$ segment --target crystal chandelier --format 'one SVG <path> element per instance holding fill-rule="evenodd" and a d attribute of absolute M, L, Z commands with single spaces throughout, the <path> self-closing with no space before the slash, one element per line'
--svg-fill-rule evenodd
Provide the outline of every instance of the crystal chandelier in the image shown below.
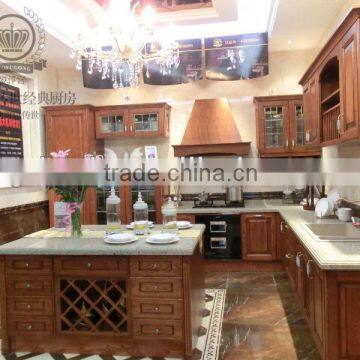
<path fill-rule="evenodd" d="M 104 17 L 95 29 L 84 31 L 78 35 L 78 40 L 73 48 L 71 56 L 77 59 L 76 68 L 81 71 L 84 59 L 87 66 L 87 71 L 90 75 L 96 72 L 100 73 L 102 79 L 111 79 L 114 88 L 129 87 L 138 87 L 140 83 L 141 71 L 145 68 L 145 76 L 149 77 L 149 66 L 154 64 L 163 75 L 169 74 L 173 68 L 177 67 L 179 63 L 179 44 L 170 38 L 166 28 L 161 29 L 155 26 L 154 20 L 156 16 L 155 12 L 148 4 L 139 16 L 135 14 L 138 3 L 131 7 L 131 0 L 112 0 Z"/>

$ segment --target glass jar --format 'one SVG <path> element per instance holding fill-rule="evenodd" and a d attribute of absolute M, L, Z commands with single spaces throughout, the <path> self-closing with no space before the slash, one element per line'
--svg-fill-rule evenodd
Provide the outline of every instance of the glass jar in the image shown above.
<path fill-rule="evenodd" d="M 134 233 L 137 235 L 144 235 L 148 233 L 148 207 L 147 203 L 142 200 L 141 192 L 139 192 L 138 195 L 138 199 L 133 206 L 134 212 Z"/>
<path fill-rule="evenodd" d="M 177 223 L 177 209 L 174 203 L 171 199 L 170 196 L 168 200 L 162 207 L 163 225 L 163 232 L 166 233 L 173 233 L 177 234 L 178 230 Z"/>
<path fill-rule="evenodd" d="M 119 215 L 120 213 L 120 202 L 121 202 L 120 198 L 116 195 L 114 187 L 111 187 L 111 192 L 110 196 L 106 199 L 106 207 L 107 225 L 107 229 L 109 232 L 120 231 L 120 227 L 121 223 Z"/>

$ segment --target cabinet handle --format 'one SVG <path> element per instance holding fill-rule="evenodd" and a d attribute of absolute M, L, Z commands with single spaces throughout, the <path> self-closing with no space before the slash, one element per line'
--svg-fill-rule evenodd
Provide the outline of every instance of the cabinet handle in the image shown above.
<path fill-rule="evenodd" d="M 154 286 L 154 290 L 157 291 L 158 291 L 158 286 Z"/>
<path fill-rule="evenodd" d="M 280 226 L 280 231 L 283 232 L 284 230 L 284 223 L 285 222 L 281 221 Z"/>
<path fill-rule="evenodd" d="M 26 308 L 29 310 L 31 309 L 31 304 L 27 304 Z"/>
<path fill-rule="evenodd" d="M 25 263 L 25 267 L 28 268 L 29 268 L 29 263 Z"/>
<path fill-rule="evenodd" d="M 298 268 L 301 268 L 301 257 L 304 255 L 300 252 L 298 252 L 296 256 L 296 264 Z"/>
<path fill-rule="evenodd" d="M 308 260 L 307 263 L 306 267 L 306 271 L 308 279 L 312 279 L 311 272 L 311 263 L 313 262 L 312 260 Z"/>
<path fill-rule="evenodd" d="M 341 115 L 339 115 L 337 119 L 336 125 L 338 133 L 342 132 L 341 131 L 341 124 L 340 119 Z"/>
<path fill-rule="evenodd" d="M 90 262 L 87 263 L 87 268 L 91 269 L 90 268 L 92 267 L 92 263 Z"/>
<path fill-rule="evenodd" d="M 133 130 L 133 126 L 131 124 L 130 126 L 130 132 L 134 131 Z"/>
<path fill-rule="evenodd" d="M 156 334 L 160 334 L 160 329 L 158 328 L 156 328 L 155 331 Z"/>
<path fill-rule="evenodd" d="M 25 286 L 26 288 L 30 288 L 31 287 L 30 283 L 26 283 Z"/>
<path fill-rule="evenodd" d="M 292 146 L 294 149 L 295 145 L 295 140 L 293 138 L 292 142 Z"/>
<path fill-rule="evenodd" d="M 157 313 L 159 311 L 159 307 L 155 307 L 154 309 Z"/>
<path fill-rule="evenodd" d="M 27 327 L 27 330 L 31 330 L 32 329 L 32 325 L 30 323 Z"/>
<path fill-rule="evenodd" d="M 291 254 L 287 254 L 284 256 L 288 259 L 293 259 L 294 257 L 295 256 Z"/>
<path fill-rule="evenodd" d="M 265 216 L 262 214 L 254 214 L 254 217 L 257 217 L 260 218 Z"/>
<path fill-rule="evenodd" d="M 287 148 L 289 145 L 289 140 L 287 138 L 285 142 L 286 146 Z"/>
<path fill-rule="evenodd" d="M 124 132 L 128 131 L 127 130 L 127 125 L 124 125 Z"/>
<path fill-rule="evenodd" d="M 305 136 L 305 141 L 308 142 L 310 141 L 310 134 L 309 130 L 307 130 Z"/>
<path fill-rule="evenodd" d="M 157 263 L 155 263 L 152 265 L 152 269 L 155 270 L 157 269 Z"/>

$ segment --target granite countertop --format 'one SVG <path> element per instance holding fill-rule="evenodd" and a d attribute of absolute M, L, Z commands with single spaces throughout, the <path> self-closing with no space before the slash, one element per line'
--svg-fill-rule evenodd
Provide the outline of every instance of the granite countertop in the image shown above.
<path fill-rule="evenodd" d="M 56 230 L 52 229 L 38 232 L 4 245 L 0 246 L 0 255 L 158 255 L 181 256 L 188 256 L 192 255 L 205 230 L 205 226 L 201 224 L 197 224 L 190 229 L 178 231 L 180 239 L 177 243 L 166 245 L 152 245 L 145 242 L 146 236 L 139 236 L 139 239 L 133 243 L 124 245 L 112 245 L 104 243 L 105 232 L 106 226 L 94 225 L 83 226 L 83 238 L 64 237 L 65 233 L 57 233 L 62 236 L 56 237 Z M 161 225 L 156 225 L 151 231 L 151 233 L 161 232 Z"/>
<path fill-rule="evenodd" d="M 237 214 L 253 212 L 278 212 L 283 218 L 297 236 L 302 244 L 311 255 L 320 267 L 325 270 L 360 270 L 360 241 L 336 241 L 316 240 L 304 227 L 305 223 L 342 224 L 338 219 L 317 219 L 313 211 L 304 211 L 301 206 L 291 205 L 283 205 L 281 200 L 247 200 L 244 208 L 222 208 L 200 209 L 202 208 L 193 209 L 191 203 L 186 204 L 185 206 L 179 207 L 179 213 L 188 214 L 220 213 L 223 214 Z"/>

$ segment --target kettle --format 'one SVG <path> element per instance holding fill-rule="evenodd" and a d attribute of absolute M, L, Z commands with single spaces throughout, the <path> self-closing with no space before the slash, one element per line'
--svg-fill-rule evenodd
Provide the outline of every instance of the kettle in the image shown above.
<path fill-rule="evenodd" d="M 226 203 L 231 203 L 236 202 L 236 203 L 244 201 L 243 200 L 243 187 L 241 186 L 231 185 L 233 186 L 226 186 L 225 189 L 226 189 L 225 198 Z"/>

